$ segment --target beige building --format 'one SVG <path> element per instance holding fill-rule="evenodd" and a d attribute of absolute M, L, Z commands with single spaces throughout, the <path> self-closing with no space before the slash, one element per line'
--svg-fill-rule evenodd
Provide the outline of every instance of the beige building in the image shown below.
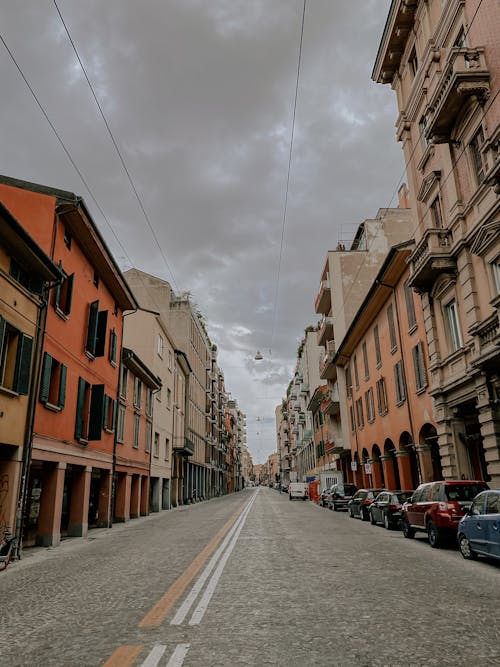
<path fill-rule="evenodd" d="M 447 0 L 392 0 L 372 76 L 376 82 L 390 84 L 395 92 L 398 106 L 397 135 L 404 152 L 415 220 L 413 232 L 417 245 L 409 260 L 411 268 L 410 284 L 421 295 L 430 361 L 430 393 L 433 399 L 444 478 L 483 479 L 498 487 L 500 481 L 500 330 L 498 310 L 500 305 L 500 102 L 498 98 L 500 79 L 500 11 L 496 0 Z"/>
<path fill-rule="evenodd" d="M 153 373 L 161 382 L 161 390 L 154 392 L 154 407 L 151 452 L 150 511 L 157 511 L 175 506 L 182 501 L 183 467 L 185 457 L 181 456 L 175 465 L 174 446 L 177 453 L 184 440 L 184 425 L 186 396 L 185 389 L 188 384 L 189 373 L 184 356 L 176 347 L 165 320 L 160 313 L 162 300 L 167 299 L 167 306 L 171 295 L 164 287 L 164 282 L 136 269 L 132 269 L 126 272 L 125 277 L 140 306 L 145 301 L 151 309 L 145 310 L 141 308 L 126 315 L 124 327 L 124 345 L 133 349 Z"/>

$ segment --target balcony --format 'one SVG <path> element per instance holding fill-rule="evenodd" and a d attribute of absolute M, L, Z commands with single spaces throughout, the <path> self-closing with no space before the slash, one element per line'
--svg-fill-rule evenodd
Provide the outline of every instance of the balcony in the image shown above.
<path fill-rule="evenodd" d="M 412 272 L 409 285 L 418 289 L 425 290 L 430 289 L 439 275 L 443 273 L 456 273 L 456 262 L 451 253 L 451 246 L 452 238 L 451 233 L 447 230 L 439 228 L 431 228 L 426 231 L 423 237 L 413 253 L 410 257 L 410 261 L 412 266 Z"/>
<path fill-rule="evenodd" d="M 321 281 L 319 290 L 315 300 L 315 313 L 322 314 L 326 315 L 329 311 L 331 306 L 331 296 L 330 283 L 328 279 Z"/>
<path fill-rule="evenodd" d="M 194 455 L 195 447 L 194 443 L 187 438 L 178 438 L 176 443 L 175 439 L 173 449 L 174 453 L 179 454 L 183 456 L 190 456 Z"/>
<path fill-rule="evenodd" d="M 452 48 L 449 54 L 440 77 L 438 85 L 430 100 L 425 133 L 427 139 L 432 139 L 433 143 L 443 143 L 449 141 L 450 135 L 458 115 L 463 108 L 469 97 L 476 96 L 483 105 L 490 93 L 490 74 L 487 68 L 483 48 Z"/>
<path fill-rule="evenodd" d="M 331 340 L 334 335 L 334 331 L 333 324 L 334 326 L 334 321 L 333 317 L 329 316 L 324 316 L 321 321 L 320 326 L 317 332 L 317 344 L 321 346 L 326 345 L 327 341 Z"/>
<path fill-rule="evenodd" d="M 332 362 L 335 356 L 335 340 L 329 340 L 326 344 L 326 352 L 322 359 L 320 359 L 319 370 L 321 379 L 334 379 L 336 375 L 336 371 L 335 367 Z"/>
<path fill-rule="evenodd" d="M 300 394 L 304 396 L 308 394 L 309 390 L 309 384 L 307 383 L 302 383 L 300 389 Z"/>
<path fill-rule="evenodd" d="M 313 432 L 312 429 L 304 429 L 303 434 L 303 439 L 304 441 L 308 440 L 312 440 L 313 436 Z"/>
<path fill-rule="evenodd" d="M 493 314 L 493 315 L 471 328 L 471 332 L 474 337 L 474 355 L 472 359 L 472 365 L 478 368 L 487 369 L 492 372 L 500 367 L 500 324 L 498 311 Z"/>

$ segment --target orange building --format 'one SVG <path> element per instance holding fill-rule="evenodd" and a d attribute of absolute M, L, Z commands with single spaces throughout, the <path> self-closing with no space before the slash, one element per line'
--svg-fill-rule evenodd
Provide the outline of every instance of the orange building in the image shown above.
<path fill-rule="evenodd" d="M 340 378 L 345 384 L 349 422 L 351 453 L 351 470 L 348 478 L 360 487 L 385 487 L 389 489 L 415 489 L 419 483 L 442 478 L 442 472 L 431 398 L 428 392 L 428 357 L 422 308 L 418 297 L 408 285 L 409 271 L 407 261 L 415 245 L 410 241 L 391 248 L 374 282 L 338 349 L 335 360 Z"/>
<path fill-rule="evenodd" d="M 58 545 L 62 535 L 83 536 L 91 525 L 109 525 L 111 517 L 112 468 L 115 439 L 114 422 L 116 409 L 123 321 L 123 311 L 136 308 L 135 300 L 82 199 L 72 193 L 0 176 L 0 199 L 63 273 L 64 281 L 52 292 L 47 313 L 41 374 L 35 411 L 30 471 L 25 509 L 24 544 Z"/>

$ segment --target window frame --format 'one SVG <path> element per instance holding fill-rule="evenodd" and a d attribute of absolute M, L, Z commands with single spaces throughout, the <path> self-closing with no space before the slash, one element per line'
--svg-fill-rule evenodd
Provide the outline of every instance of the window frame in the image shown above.
<path fill-rule="evenodd" d="M 0 316 L 0 390 L 7 392 L 11 392 L 20 395 L 28 395 L 30 386 L 30 382 L 32 371 L 32 363 L 34 339 L 19 329 L 9 321 Z M 6 372 L 8 371 L 7 379 L 8 383 L 6 385 Z"/>

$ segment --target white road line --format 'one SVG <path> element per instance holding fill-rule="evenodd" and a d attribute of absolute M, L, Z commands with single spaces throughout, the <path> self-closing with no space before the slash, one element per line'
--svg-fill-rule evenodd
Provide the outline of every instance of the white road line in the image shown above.
<path fill-rule="evenodd" d="M 189 649 L 190 645 L 188 644 L 180 644 L 176 646 L 176 647 L 166 666 L 167 667 L 181 667 L 184 661 L 184 659 Z"/>
<path fill-rule="evenodd" d="M 171 621 L 170 625 L 180 625 L 185 619 L 196 598 L 200 592 L 222 553 L 223 553 L 234 534 L 245 518 L 257 494 L 255 493 L 245 509 L 233 526 L 215 553 L 202 573 L 193 586 L 189 593 Z"/>
<path fill-rule="evenodd" d="M 140 666 L 143 667 L 156 667 L 165 652 L 167 647 L 164 645 L 155 645 L 147 657 Z"/>
<path fill-rule="evenodd" d="M 222 574 L 223 570 L 236 543 L 240 534 L 249 512 L 257 494 L 256 493 L 242 515 L 242 520 L 231 541 L 227 549 L 222 557 L 199 602 L 189 622 L 189 625 L 196 625 L 200 623 L 211 599 L 214 593 L 218 582 Z"/>

